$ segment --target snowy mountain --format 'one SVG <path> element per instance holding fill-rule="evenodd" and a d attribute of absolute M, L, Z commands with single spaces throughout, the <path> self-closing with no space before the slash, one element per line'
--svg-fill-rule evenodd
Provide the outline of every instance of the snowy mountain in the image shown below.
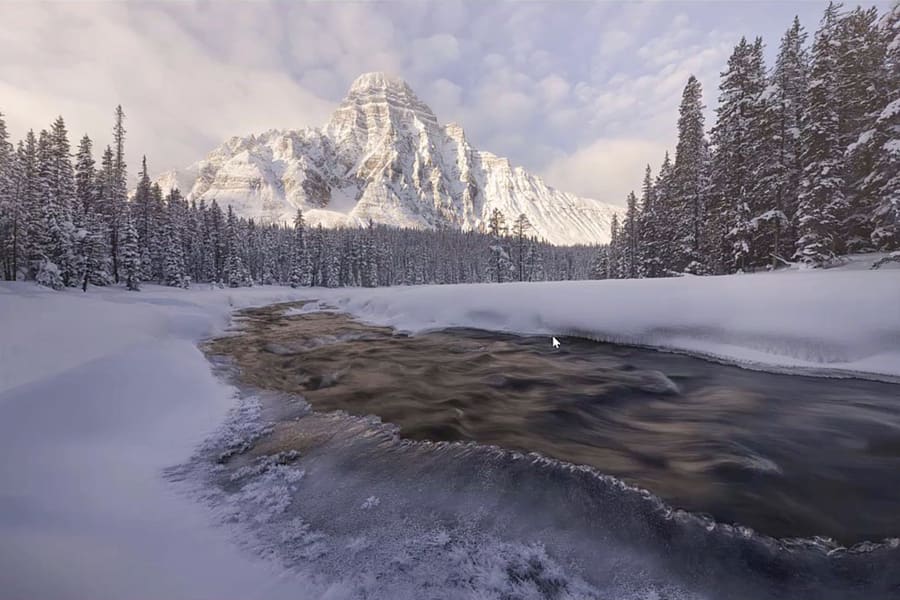
<path fill-rule="evenodd" d="M 358 78 L 327 124 L 321 129 L 273 130 L 257 135 L 231 138 L 202 160 L 183 170 L 165 173 L 157 180 L 165 192 L 176 186 L 192 199 L 230 204 L 239 215 L 265 222 L 290 222 L 300 207 L 309 223 L 330 226 L 365 223 L 370 219 L 377 223 L 420 228 L 455 227 L 466 231 L 483 228 L 495 207 L 510 221 L 523 212 L 532 224 L 534 234 L 554 244 L 599 243 L 609 240 L 610 219 L 621 208 L 556 190 L 522 168 L 511 166 L 508 160 L 471 147 L 461 127 L 455 124 L 440 125 L 432 110 L 415 95 L 406 82 L 382 73 L 367 73 Z"/>

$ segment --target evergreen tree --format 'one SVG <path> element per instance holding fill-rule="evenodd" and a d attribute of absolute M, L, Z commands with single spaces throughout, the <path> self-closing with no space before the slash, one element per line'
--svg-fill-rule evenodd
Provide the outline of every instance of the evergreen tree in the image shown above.
<path fill-rule="evenodd" d="M 698 274 L 708 272 L 703 244 L 706 207 L 705 197 L 709 168 L 709 152 L 704 130 L 704 121 L 701 83 L 691 74 L 684 90 L 679 111 L 677 148 L 675 161 L 672 173 L 672 187 L 676 244 L 674 248 L 673 265 L 676 270 Z"/>
<path fill-rule="evenodd" d="M 717 120 L 711 136 L 715 151 L 712 169 L 712 198 L 710 216 L 723 222 L 728 253 L 721 262 L 738 270 L 745 270 L 753 264 L 756 253 L 754 247 L 757 224 L 756 217 L 768 211 L 768 201 L 771 196 L 769 177 L 761 178 L 762 164 L 771 153 L 767 146 L 771 139 L 770 133 L 761 127 L 766 113 L 759 99 L 765 88 L 765 72 L 763 62 L 763 48 L 761 38 L 751 45 L 743 37 L 729 59 L 727 69 L 722 75 Z"/>
<path fill-rule="evenodd" d="M 515 220 L 512 231 L 516 250 L 516 261 L 517 281 L 526 281 L 526 268 L 525 259 L 530 242 L 528 234 L 532 227 L 526 215 L 522 213 Z"/>
<path fill-rule="evenodd" d="M 123 276 L 127 290 L 136 291 L 140 290 L 141 272 L 139 238 L 133 219 L 129 213 L 125 226 L 125 230 L 122 253 L 122 260 Z"/>
<path fill-rule="evenodd" d="M 640 233 L 638 257 L 640 273 L 645 277 L 658 277 L 662 275 L 661 249 L 662 245 L 661 233 L 665 226 L 660 217 L 656 199 L 656 191 L 650 166 L 647 164 L 641 192 L 640 209 L 638 217 L 638 229 Z"/>
<path fill-rule="evenodd" d="M 636 278 L 642 276 L 642 271 L 639 253 L 639 210 L 636 197 L 633 191 L 628 194 L 626 203 L 627 209 L 625 218 L 617 241 L 620 247 L 619 266 L 620 278 Z"/>
<path fill-rule="evenodd" d="M 840 5 L 830 2 L 815 37 L 807 104 L 802 121 L 802 150 L 803 177 L 800 190 L 797 223 L 800 236 L 797 243 L 795 256 L 809 266 L 822 266 L 831 261 L 839 247 L 837 238 L 839 216 L 846 213 L 842 168 L 843 149 L 840 144 L 840 125 L 837 110 L 838 13 Z"/>
<path fill-rule="evenodd" d="M 305 237 L 305 222 L 303 217 L 302 210 L 298 209 L 297 213 L 294 220 L 294 234 L 291 271 L 290 276 L 290 285 L 295 288 L 302 286 L 307 287 L 311 285 L 311 263 L 306 241 Z"/>
<path fill-rule="evenodd" d="M 163 279 L 167 286 L 189 288 L 189 279 L 186 272 L 184 258 L 182 235 L 183 231 L 181 197 L 177 189 L 171 191 L 165 202 L 165 223 L 163 227 Z"/>
<path fill-rule="evenodd" d="M 858 7 L 838 20 L 836 36 L 838 40 L 836 62 L 836 98 L 839 123 L 838 143 L 844 154 L 844 190 L 846 213 L 838 216 L 840 220 L 839 231 L 840 249 L 847 251 L 864 251 L 872 249 L 871 238 L 873 223 L 872 215 L 875 201 L 864 181 L 872 170 L 876 150 L 870 143 L 877 120 L 884 106 L 883 100 L 891 89 L 884 86 L 883 71 L 887 42 L 878 25 L 878 11 L 874 7 L 867 9 Z"/>
<path fill-rule="evenodd" d="M 662 276 L 670 274 L 676 270 L 677 249 L 679 245 L 678 233 L 679 229 L 674 226 L 677 213 L 673 181 L 673 166 L 668 152 L 666 152 L 654 185 L 653 195 L 654 199 L 653 203 L 655 217 L 660 226 L 656 231 L 655 246 L 655 255 L 658 261 L 658 275 Z M 610 260 L 614 258 L 611 253 Z"/>
<path fill-rule="evenodd" d="M 870 240 L 876 249 L 888 251 L 900 249 L 900 3 L 895 3 L 891 10 L 883 16 L 880 26 L 886 49 L 881 78 L 884 106 L 876 117 L 869 144 L 872 149 L 872 164 L 871 169 L 863 184 L 872 202 L 873 228 Z"/>
<path fill-rule="evenodd" d="M 620 277 L 621 270 L 620 261 L 621 252 L 620 231 L 617 213 L 613 215 L 610 227 L 610 242 L 608 246 L 606 263 L 608 270 L 606 278 L 611 279 Z"/>
<path fill-rule="evenodd" d="M 124 152 L 124 138 L 126 131 L 124 127 L 124 112 L 120 104 L 115 111 L 115 122 L 113 130 L 113 138 L 114 152 L 112 158 L 111 168 L 107 173 L 107 182 L 108 188 L 105 199 L 105 211 L 109 237 L 109 244 L 113 279 L 118 284 L 120 280 L 120 264 L 121 256 L 120 239 L 127 199 L 127 176 Z"/>
<path fill-rule="evenodd" d="M 783 36 L 773 72 L 770 78 L 768 92 L 762 99 L 766 120 L 771 138 L 770 152 L 761 177 L 769 180 L 773 203 L 770 218 L 764 220 L 768 229 L 762 232 L 760 245 L 768 249 L 773 267 L 778 260 L 792 255 L 797 237 L 795 226 L 802 166 L 800 160 L 800 131 L 808 81 L 809 59 L 805 46 L 807 35 L 796 16 L 792 25 Z"/>
<path fill-rule="evenodd" d="M 508 281 L 512 265 L 508 251 L 504 246 L 504 239 L 507 233 L 507 229 L 504 216 L 499 210 L 495 208 L 492 213 L 489 220 L 489 232 L 491 236 L 491 241 L 490 248 L 491 254 L 489 270 L 493 281 L 500 282 Z"/>
<path fill-rule="evenodd" d="M 19 267 L 18 261 L 21 251 L 22 211 L 18 188 L 20 179 L 18 162 L 13 146 L 9 141 L 9 137 L 2 113 L 0 113 L 0 268 L 2 268 L 3 278 L 7 280 L 16 280 Z"/>

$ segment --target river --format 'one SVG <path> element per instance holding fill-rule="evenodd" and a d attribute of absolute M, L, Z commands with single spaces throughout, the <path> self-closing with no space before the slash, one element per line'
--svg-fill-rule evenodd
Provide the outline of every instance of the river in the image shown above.
<path fill-rule="evenodd" d="M 248 515 L 231 518 L 256 531 L 254 545 L 277 555 L 290 567 L 307 568 L 327 579 L 342 563 L 379 581 L 367 593 L 376 597 L 457 597 L 461 591 L 490 592 L 495 578 L 480 579 L 471 573 L 498 570 L 497 597 L 561 597 L 900 598 L 900 389 L 900 385 L 855 379 L 831 379 L 751 371 L 683 355 L 568 338 L 555 350 L 549 339 L 459 328 L 411 336 L 358 322 L 339 312 L 303 312 L 291 304 L 242 311 L 238 333 L 209 342 L 204 349 L 253 401 L 259 430 L 237 445 L 210 444 L 218 467 L 206 481 L 233 510 L 258 501 L 263 480 L 289 490 L 258 524 Z M 296 483 L 270 479 L 287 464 L 296 469 Z M 284 541 L 285 522 L 301 528 L 293 544 Z M 409 564 L 391 563 L 408 552 Z M 442 555 L 424 558 L 422 547 Z"/>

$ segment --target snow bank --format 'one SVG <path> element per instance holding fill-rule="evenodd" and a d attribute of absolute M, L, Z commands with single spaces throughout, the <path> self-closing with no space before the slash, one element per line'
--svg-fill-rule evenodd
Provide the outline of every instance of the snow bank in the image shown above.
<path fill-rule="evenodd" d="M 162 476 L 162 469 L 184 460 L 208 433 L 217 427 L 233 403 L 234 390 L 217 380 L 195 342 L 227 327 L 231 308 L 296 298 L 291 289 L 199 290 L 187 291 L 153 287 L 137 294 L 118 289 L 52 292 L 31 284 L 4 283 L 0 285 L 0 456 L 0 588 L 3 598 L 297 598 L 297 590 L 312 589 L 262 561 L 247 557 L 230 542 L 229 533 L 213 526 L 206 508 L 176 494 Z"/>
<path fill-rule="evenodd" d="M 471 327 L 534 334 L 582 336 L 603 341 L 642 345 L 687 352 L 758 368 L 801 370 L 822 374 L 851 374 L 891 378 L 900 378 L 900 270 L 874 271 L 848 268 L 842 269 L 714 277 L 688 277 L 667 279 L 459 285 L 394 288 L 319 290 L 318 297 L 369 322 L 415 332 L 448 327 Z"/>

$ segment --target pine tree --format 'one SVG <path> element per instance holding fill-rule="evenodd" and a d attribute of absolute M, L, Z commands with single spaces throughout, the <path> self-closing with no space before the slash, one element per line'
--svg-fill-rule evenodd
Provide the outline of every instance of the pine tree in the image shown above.
<path fill-rule="evenodd" d="M 134 220 L 129 213 L 125 226 L 122 254 L 122 264 L 123 276 L 127 289 L 133 291 L 139 291 L 141 279 L 141 265 L 139 241 L 138 233 L 134 223 Z"/>
<path fill-rule="evenodd" d="M 827 9 L 815 37 L 807 104 L 802 121 L 802 148 L 803 178 L 801 182 L 797 221 L 800 237 L 797 242 L 796 257 L 807 265 L 814 267 L 825 265 L 833 259 L 838 248 L 837 240 L 839 217 L 846 212 L 843 173 L 843 149 L 840 144 L 837 108 L 837 34 L 839 5 L 832 2 Z"/>
<path fill-rule="evenodd" d="M 678 234 L 679 230 L 674 225 L 677 213 L 673 181 L 673 166 L 668 152 L 666 152 L 653 188 L 654 199 L 653 203 L 656 220 L 661 226 L 656 230 L 655 247 L 654 251 L 658 262 L 658 276 L 664 276 L 676 271 L 677 248 L 679 244 Z"/>
<path fill-rule="evenodd" d="M 779 51 L 767 92 L 761 100 L 768 128 L 762 135 L 770 135 L 771 142 L 766 147 L 769 152 L 768 162 L 764 164 L 761 178 L 768 180 L 773 202 L 770 218 L 765 220 L 766 227 L 759 244 L 768 249 L 773 267 L 781 260 L 792 255 L 797 237 L 795 216 L 797 211 L 802 166 L 800 160 L 800 143 L 801 121 L 805 104 L 808 80 L 809 58 L 805 46 L 807 35 L 796 16 L 792 25 L 782 37 Z M 766 187 L 763 181 L 760 186 Z"/>
<path fill-rule="evenodd" d="M 20 252 L 20 233 L 22 225 L 20 198 L 17 190 L 19 181 L 17 158 L 9 138 L 4 119 L 0 112 L 0 266 L 2 266 L 3 278 L 7 280 L 16 280 L 18 270 L 18 260 Z"/>
<path fill-rule="evenodd" d="M 877 25 L 878 11 L 873 7 L 868 9 L 858 8 L 840 18 L 836 33 L 838 42 L 836 59 L 837 77 L 836 99 L 839 122 L 838 144 L 844 153 L 844 193 L 846 200 L 846 214 L 840 215 L 839 235 L 841 250 L 857 252 L 872 249 L 871 238 L 873 223 L 872 217 L 875 199 L 863 182 L 872 170 L 876 151 L 870 143 L 878 117 L 884 106 L 883 100 L 891 89 L 883 86 L 883 68 L 887 44 L 883 33 Z"/>
<path fill-rule="evenodd" d="M 653 180 L 651 167 L 647 164 L 641 192 L 640 209 L 638 219 L 638 227 L 640 232 L 639 249 L 639 267 L 643 277 L 658 277 L 662 275 L 661 247 L 662 247 L 661 232 L 663 228 L 663 223 L 660 219 L 656 198 L 656 191 Z"/>
<path fill-rule="evenodd" d="M 597 247 L 597 249 L 591 261 L 590 274 L 591 279 L 607 279 L 609 272 L 608 257 L 609 245 L 602 245 Z"/>
<path fill-rule="evenodd" d="M 165 201 L 165 223 L 163 227 L 162 241 L 163 247 L 163 276 L 164 282 L 167 286 L 189 288 L 189 279 L 186 272 L 184 258 L 182 238 L 183 231 L 181 198 L 180 194 L 176 188 L 170 192 Z"/>
<path fill-rule="evenodd" d="M 34 279 L 39 269 L 39 265 L 46 259 L 47 234 L 38 155 L 38 146 L 36 137 L 32 129 L 26 135 L 25 142 L 18 147 L 17 154 L 21 180 L 20 189 L 20 203 L 23 214 L 23 226 L 24 232 L 22 248 L 22 253 L 25 260 L 26 278 Z"/>
<path fill-rule="evenodd" d="M 241 252 L 239 233 L 239 224 L 230 205 L 228 206 L 225 230 L 225 262 L 224 266 L 225 280 L 231 288 L 252 286 L 252 280 L 249 270 L 245 264 Z"/>
<path fill-rule="evenodd" d="M 621 250 L 619 257 L 620 277 L 625 278 L 637 278 L 642 276 L 642 272 L 639 253 L 639 210 L 636 197 L 633 191 L 628 194 L 626 202 L 627 209 L 618 240 Z"/>
<path fill-rule="evenodd" d="M 752 265 L 758 253 L 754 247 L 758 216 L 768 211 L 768 202 L 771 194 L 769 177 L 761 178 L 764 162 L 771 153 L 767 146 L 772 137 L 763 129 L 763 117 L 767 114 L 759 100 L 765 88 L 765 76 L 762 41 L 758 38 L 752 45 L 742 38 L 729 59 L 727 69 L 722 75 L 717 120 L 711 136 L 715 151 L 712 169 L 712 198 L 710 216 L 723 221 L 726 241 L 729 247 L 723 262 L 733 269 L 745 270 Z"/>
<path fill-rule="evenodd" d="M 526 215 L 522 212 L 515 220 L 512 231 L 516 250 L 516 268 L 518 281 L 525 281 L 526 271 L 525 259 L 530 241 L 528 234 L 532 228 L 531 224 Z"/>
<path fill-rule="evenodd" d="M 365 267 L 364 265 L 365 275 L 363 285 L 367 287 L 375 287 L 379 285 L 379 268 L 378 251 L 375 238 L 375 226 L 371 218 L 368 223 L 365 241 L 364 251 Z"/>
<path fill-rule="evenodd" d="M 295 288 L 302 286 L 307 287 L 311 285 L 311 263 L 306 241 L 305 226 L 302 210 L 298 209 L 297 213 L 294 220 L 294 233 L 292 258 L 290 278 L 290 285 Z"/>
<path fill-rule="evenodd" d="M 98 205 L 100 185 L 92 152 L 92 142 L 86 134 L 81 138 L 75 164 L 75 220 L 77 231 L 80 274 L 79 278 L 85 292 L 88 284 L 103 286 L 111 283 L 109 250 L 107 245 L 108 235 L 105 221 Z"/>
<path fill-rule="evenodd" d="M 490 250 L 491 254 L 489 269 L 492 279 L 498 283 L 508 281 L 512 265 L 508 251 L 504 246 L 504 238 L 507 233 L 507 229 L 504 216 L 499 210 L 495 208 L 490 217 L 488 227 L 491 238 Z"/>
<path fill-rule="evenodd" d="M 886 49 L 881 75 L 884 106 L 876 117 L 869 145 L 872 149 L 872 164 L 870 172 L 863 182 L 866 192 L 872 199 L 873 228 L 870 241 L 878 250 L 889 251 L 900 249 L 900 3 L 895 3 L 892 9 L 883 16 L 880 26 Z"/>
<path fill-rule="evenodd" d="M 124 152 L 124 138 L 126 131 L 124 127 L 124 112 L 120 104 L 115 111 L 115 122 L 113 131 L 114 151 L 110 170 L 107 174 L 107 184 L 109 188 L 106 195 L 105 213 L 109 235 L 109 244 L 113 279 L 118 284 L 120 280 L 120 265 L 121 255 L 120 240 L 127 197 L 127 176 Z"/>
<path fill-rule="evenodd" d="M 672 173 L 672 184 L 674 219 L 673 223 L 677 236 L 673 259 L 675 270 L 700 274 L 708 271 L 707 258 L 704 254 L 704 244 L 706 212 L 706 194 L 709 164 L 709 152 L 704 130 L 704 121 L 701 84 L 692 74 L 684 90 L 679 111 L 677 148 L 675 161 Z"/>
<path fill-rule="evenodd" d="M 618 215 L 614 213 L 611 220 L 610 229 L 610 241 L 607 252 L 607 258 L 606 263 L 608 270 L 606 278 L 611 279 L 620 277 L 621 270 L 620 259 L 621 253 L 620 230 L 619 226 Z"/>

